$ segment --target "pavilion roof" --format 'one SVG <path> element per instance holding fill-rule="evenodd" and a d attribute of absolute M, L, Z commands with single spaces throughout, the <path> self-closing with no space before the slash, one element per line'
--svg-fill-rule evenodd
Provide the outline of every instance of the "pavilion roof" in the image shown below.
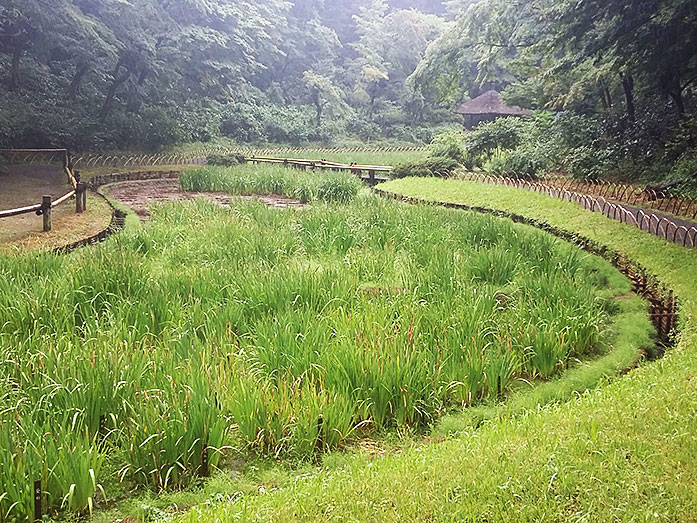
<path fill-rule="evenodd" d="M 518 107 L 505 105 L 500 99 L 500 95 L 496 90 L 491 90 L 461 105 L 455 112 L 459 114 L 468 115 L 501 115 L 522 116 L 532 114 L 532 111 Z"/>

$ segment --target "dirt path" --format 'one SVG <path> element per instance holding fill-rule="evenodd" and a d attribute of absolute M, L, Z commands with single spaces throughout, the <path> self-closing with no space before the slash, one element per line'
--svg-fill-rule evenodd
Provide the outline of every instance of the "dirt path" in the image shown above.
<path fill-rule="evenodd" d="M 98 207 L 88 206 L 88 212 L 76 217 L 74 199 L 53 209 L 53 229 L 51 233 L 42 233 L 42 218 L 33 213 L 0 219 L 0 248 L 23 245 L 27 242 L 31 245 L 46 246 L 60 246 L 63 240 L 67 243 L 77 240 L 76 234 L 84 231 L 86 235 L 95 234 L 104 223 L 108 224 L 110 217 L 108 206 Z M 22 165 L 20 166 L 1 166 L 0 171 L 0 210 L 7 210 L 40 203 L 43 195 L 50 195 L 55 199 L 73 189 L 61 166 L 37 165 Z"/>
<path fill-rule="evenodd" d="M 144 222 L 149 216 L 151 203 L 192 200 L 198 198 L 204 198 L 215 202 L 222 206 L 229 206 L 232 197 L 227 193 L 215 192 L 200 193 L 184 191 L 179 186 L 178 179 L 157 179 L 153 180 L 118 182 L 105 188 L 108 195 L 131 208 Z M 280 208 L 296 208 L 305 206 L 302 202 L 288 197 L 275 195 L 239 196 L 243 199 L 256 199 L 271 207 Z"/>
<path fill-rule="evenodd" d="M 690 232 L 691 229 L 697 229 L 697 223 L 668 214 L 657 211 L 642 209 L 617 202 L 633 215 L 635 219 L 640 225 L 641 230 L 663 237 L 681 245 L 696 247 L 695 238 Z M 646 215 L 654 215 L 657 219 L 647 219 L 642 216 L 642 212 Z M 675 228 L 666 224 L 667 220 L 674 224 Z"/>
<path fill-rule="evenodd" d="M 72 188 L 64 171 L 61 166 L 24 165 L 19 166 L 3 166 L 0 173 L 0 210 L 10 209 L 40 203 L 43 195 L 50 195 L 55 199 L 70 191 Z"/>

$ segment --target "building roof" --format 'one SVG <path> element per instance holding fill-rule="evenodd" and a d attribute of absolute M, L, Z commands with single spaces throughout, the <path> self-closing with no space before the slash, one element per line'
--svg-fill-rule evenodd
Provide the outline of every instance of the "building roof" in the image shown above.
<path fill-rule="evenodd" d="M 532 114 L 532 111 L 518 107 L 505 105 L 500 99 L 500 95 L 496 90 L 491 90 L 461 105 L 455 112 L 459 114 L 468 115 L 509 115 L 520 116 Z"/>

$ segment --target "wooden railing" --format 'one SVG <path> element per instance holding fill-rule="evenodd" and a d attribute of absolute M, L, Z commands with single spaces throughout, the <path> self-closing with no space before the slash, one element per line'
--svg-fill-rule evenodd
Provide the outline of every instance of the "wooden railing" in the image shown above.
<path fill-rule="evenodd" d="M 486 184 L 508 186 L 540 193 L 557 198 L 574 202 L 593 212 L 599 212 L 608 217 L 636 227 L 644 231 L 689 248 L 697 248 L 697 223 L 643 209 L 635 206 L 647 202 L 638 197 L 635 191 L 632 197 L 627 197 L 627 192 L 623 191 L 617 197 L 617 190 L 606 192 L 618 187 L 631 187 L 612 184 L 594 184 L 586 182 L 569 182 L 565 185 L 544 180 L 530 180 L 473 173 L 468 173 L 464 178 Z M 589 186 L 598 188 L 594 195 L 585 193 Z M 585 192 L 579 192 L 573 189 L 579 189 Z M 613 195 L 618 199 L 612 200 Z"/>
<path fill-rule="evenodd" d="M 338 171 L 347 171 L 359 177 L 371 186 L 388 180 L 390 177 L 377 175 L 380 173 L 390 173 L 394 168 L 390 166 L 373 165 L 349 164 L 340 163 L 323 160 L 283 158 L 255 156 L 246 157 L 246 161 L 252 163 L 262 163 L 282 165 L 302 170 L 311 170 L 318 169 Z"/>
<path fill-rule="evenodd" d="M 73 173 L 73 165 L 70 153 L 67 149 L 0 149 L 0 154 L 8 158 L 10 164 L 21 164 L 36 165 L 40 163 L 45 164 L 52 164 L 58 161 L 62 163 L 62 168 L 72 188 L 69 192 L 54 200 L 51 195 L 43 195 L 41 203 L 0 211 L 0 219 L 32 213 L 43 217 L 43 232 L 49 232 L 52 227 L 52 209 L 75 197 L 76 203 L 76 213 L 83 213 L 86 209 L 86 199 L 87 185 L 79 181 L 79 177 Z"/>

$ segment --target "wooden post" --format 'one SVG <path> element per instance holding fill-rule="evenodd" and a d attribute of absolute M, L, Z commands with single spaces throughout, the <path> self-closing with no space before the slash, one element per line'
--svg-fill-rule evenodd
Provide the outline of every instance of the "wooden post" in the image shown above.
<path fill-rule="evenodd" d="M 372 186 L 376 185 L 375 180 L 375 170 L 370 170 L 369 173 L 369 185 Z"/>
<path fill-rule="evenodd" d="M 201 456 L 201 463 L 199 471 L 199 477 L 209 477 L 210 475 L 209 466 L 208 447 L 206 442 L 204 438 L 202 447 Z"/>
<path fill-rule="evenodd" d="M 85 182 L 81 182 L 82 188 L 80 195 L 82 199 L 82 210 L 85 211 L 87 210 L 87 202 L 86 204 L 87 198 L 87 183 Z"/>
<path fill-rule="evenodd" d="M 44 195 L 42 201 L 43 227 L 43 232 L 50 232 L 52 225 L 51 218 L 52 208 L 51 210 L 52 200 L 52 195 Z"/>
<path fill-rule="evenodd" d="M 34 483 L 34 521 L 41 521 L 43 517 L 42 508 L 42 489 L 40 480 L 36 480 Z"/>
<path fill-rule="evenodd" d="M 76 203 L 76 211 L 74 211 L 78 214 L 82 213 L 84 210 L 83 206 L 82 193 L 84 191 L 84 187 L 82 181 L 77 184 L 75 199 Z"/>

